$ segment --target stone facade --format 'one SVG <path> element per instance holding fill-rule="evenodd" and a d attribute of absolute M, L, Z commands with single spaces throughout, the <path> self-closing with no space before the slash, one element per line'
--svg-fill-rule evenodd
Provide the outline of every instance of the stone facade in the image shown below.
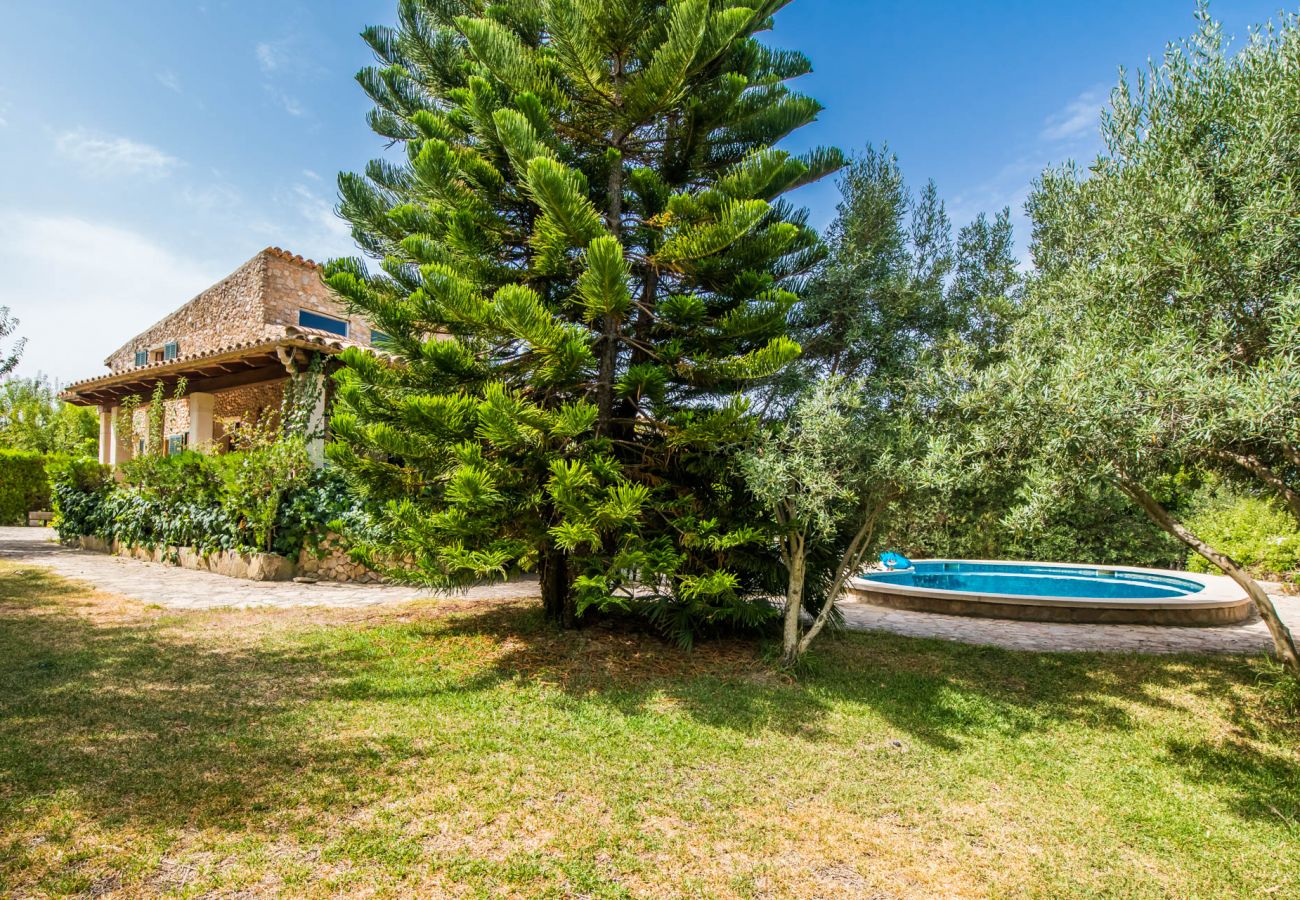
<path fill-rule="evenodd" d="M 221 447 L 225 436 L 234 424 L 248 424 L 264 421 L 265 417 L 279 415 L 288 376 L 251 384 L 216 392 L 213 396 L 213 430 L 212 443 Z M 188 434 L 191 426 L 190 403 L 186 397 L 166 399 L 163 438 Z M 144 403 L 135 410 L 131 426 L 131 440 L 136 449 L 146 433 L 150 403 Z"/>
<path fill-rule="evenodd" d="M 288 377 L 272 381 L 260 382 L 215 393 L 213 410 L 214 426 L 213 441 L 224 446 L 225 438 L 235 424 L 249 424 L 264 421 L 266 416 L 278 415 L 281 409 L 284 389 Z"/>
<path fill-rule="evenodd" d="M 194 449 L 228 449 L 231 424 L 265 421 L 268 414 L 279 412 L 288 379 L 306 374 L 314 356 L 325 358 L 316 408 L 310 412 L 313 434 L 327 433 L 328 373 L 338 364 L 330 358 L 350 347 L 371 347 L 376 335 L 362 318 L 350 315 L 321 279 L 320 265 L 275 247 L 265 249 L 235 271 L 117 349 L 106 361 L 111 374 L 71 384 L 61 396 L 70 403 L 97 406 L 100 412 L 100 460 L 108 465 L 120 465 L 137 453 L 146 430 L 148 399 L 159 384 L 168 398 L 163 438 L 181 438 Z M 125 421 L 120 412 L 133 396 L 142 400 L 133 421 Z M 323 440 L 314 438 L 309 449 L 315 461 L 324 462 Z"/>
<path fill-rule="evenodd" d="M 283 338 L 285 326 L 299 328 L 299 312 L 305 310 L 348 321 L 348 340 L 367 345 L 372 342 L 371 328 L 361 317 L 348 316 L 343 306 L 321 280 L 319 265 L 276 248 L 267 248 L 217 283 L 122 346 L 104 361 L 114 374 L 136 369 L 136 352 L 148 353 L 148 365 L 164 361 L 164 348 L 170 343 L 176 343 L 178 359 L 200 356 L 233 346 Z"/>
<path fill-rule="evenodd" d="M 188 400 L 182 398 L 170 398 L 164 401 L 164 416 L 163 433 L 164 439 L 174 435 L 183 435 L 187 433 L 190 425 L 190 412 Z M 131 423 L 131 433 L 128 444 L 138 452 L 140 440 L 144 440 L 147 433 L 149 409 L 153 404 L 145 402 L 135 409 Z"/>
<path fill-rule="evenodd" d="M 266 259 L 266 268 L 263 285 L 264 321 L 270 326 L 299 326 L 299 311 L 305 309 L 348 321 L 348 338 L 365 345 L 373 343 L 372 329 L 365 320 L 356 316 L 348 316 L 346 309 L 321 280 L 319 266 L 309 262 L 297 262 L 278 255 L 268 255 Z"/>

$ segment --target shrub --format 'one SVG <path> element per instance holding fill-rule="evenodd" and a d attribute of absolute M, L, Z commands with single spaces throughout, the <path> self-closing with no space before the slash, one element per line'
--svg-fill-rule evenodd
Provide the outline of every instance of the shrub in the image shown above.
<path fill-rule="evenodd" d="M 87 460 L 65 462 L 53 470 L 56 519 L 62 536 L 92 535 L 134 546 L 191 546 L 204 553 L 217 550 L 270 551 L 295 558 L 303 546 L 332 527 L 335 520 L 358 517 L 358 502 L 333 470 L 312 468 L 303 440 L 289 437 L 218 457 L 187 451 L 170 456 L 145 455 L 123 465 L 121 484 L 114 484 L 107 468 Z"/>
<path fill-rule="evenodd" d="M 1249 569 L 1255 576 L 1294 579 L 1300 569 L 1300 531 L 1294 518 L 1270 500 L 1236 493 L 1223 485 L 1207 491 L 1198 501 L 1186 521 L 1187 526 L 1201 538 Z M 1212 572 L 1208 563 L 1199 556 L 1191 556 L 1187 567 L 1193 571 Z"/>
<path fill-rule="evenodd" d="M 1028 477 L 1006 486 L 959 485 L 956 490 L 921 497 L 900 512 L 887 543 L 911 556 L 1068 562 L 1179 568 L 1187 555 L 1184 547 L 1156 526 L 1119 492 L 1102 484 L 1071 485 L 1069 489 L 1042 485 Z"/>
<path fill-rule="evenodd" d="M 221 474 L 214 457 L 195 451 L 185 451 L 172 455 L 145 455 L 128 460 L 122 468 L 124 482 L 134 487 L 144 496 L 161 501 L 213 502 L 219 497 L 221 490 Z"/>
<path fill-rule="evenodd" d="M 238 518 L 251 534 L 252 543 L 259 550 L 270 551 L 274 545 L 281 506 L 286 497 L 307 487 L 314 469 L 308 454 L 305 439 L 291 436 L 274 442 L 251 447 L 247 450 L 220 457 L 223 495 L 222 503 L 228 514 Z"/>
<path fill-rule="evenodd" d="M 92 459 L 63 457 L 50 459 L 46 469 L 50 485 L 55 516 L 54 524 L 59 530 L 61 539 L 67 540 L 80 535 L 92 535 L 109 538 L 104 503 L 111 485 L 111 470 Z"/>
<path fill-rule="evenodd" d="M 34 452 L 0 449 L 0 525 L 25 524 L 28 511 L 48 509 L 50 501 L 50 491 L 45 469 L 45 457 Z"/>

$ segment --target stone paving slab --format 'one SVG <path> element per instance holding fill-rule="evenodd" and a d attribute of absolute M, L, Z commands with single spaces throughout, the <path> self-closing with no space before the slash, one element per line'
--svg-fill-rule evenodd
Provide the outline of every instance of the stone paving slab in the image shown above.
<path fill-rule="evenodd" d="M 200 610 L 223 608 L 274 608 L 307 607 L 357 608 L 422 599 L 432 594 L 411 586 L 322 582 L 311 584 L 291 582 L 259 582 L 65 547 L 55 542 L 56 533 L 52 529 L 0 527 L 0 560 L 41 566 L 67 578 L 89 583 L 100 590 L 173 609 Z M 539 596 L 536 580 L 523 580 L 473 589 L 468 595 L 470 599 L 524 599 Z"/>
<path fill-rule="evenodd" d="M 406 586 L 246 581 L 225 576 L 72 549 L 56 544 L 53 530 L 36 528 L 0 528 L 0 560 L 43 566 L 61 576 L 86 582 L 101 590 L 174 609 L 327 607 L 353 608 L 405 602 L 430 597 L 429 593 Z M 889 609 L 854 600 L 841 603 L 847 628 L 1034 651 L 1127 651 L 1153 653 L 1200 652 L 1259 653 L 1272 647 L 1267 628 L 1258 617 L 1238 625 L 1203 627 L 1045 623 L 988 619 Z M 535 578 L 472 589 L 462 596 L 471 600 L 531 599 L 539 597 Z M 1280 613 L 1294 633 L 1300 634 L 1300 597 L 1270 591 Z"/>
<path fill-rule="evenodd" d="M 969 617 L 890 609 L 858 601 L 841 603 L 847 628 L 860 630 L 883 631 L 907 636 L 936 638 L 1022 650 L 1170 653 L 1195 652 L 1257 653 L 1269 651 L 1273 644 L 1264 622 L 1256 616 L 1241 624 L 1199 627 L 1183 626 L 1047 623 Z M 1300 598 L 1270 593 L 1280 614 L 1294 634 L 1300 635 Z"/>

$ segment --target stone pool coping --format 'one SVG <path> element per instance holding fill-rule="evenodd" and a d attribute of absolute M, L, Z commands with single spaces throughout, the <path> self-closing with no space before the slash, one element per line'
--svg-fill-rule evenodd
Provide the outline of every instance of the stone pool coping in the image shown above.
<path fill-rule="evenodd" d="M 967 592 L 883 583 L 856 577 L 849 582 L 850 593 L 869 603 L 897 609 L 969 616 L 1052 622 L 1180 625 L 1204 626 L 1240 623 L 1255 615 L 1254 604 L 1240 587 L 1226 576 L 1127 566 L 1103 566 L 1075 563 L 1048 563 L 1000 560 L 925 559 L 916 563 L 974 563 L 1000 565 L 1029 565 L 1041 568 L 1077 569 L 1178 578 L 1202 584 L 1201 590 L 1183 597 L 1156 599 L 1055 597 L 1036 595 Z"/>

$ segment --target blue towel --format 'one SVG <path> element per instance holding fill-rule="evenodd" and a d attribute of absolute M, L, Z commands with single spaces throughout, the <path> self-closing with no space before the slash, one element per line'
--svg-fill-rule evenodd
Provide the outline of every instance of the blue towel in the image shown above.
<path fill-rule="evenodd" d="M 904 556 L 893 551 L 880 554 L 880 560 L 887 570 L 892 570 L 907 569 L 912 567 L 912 562 Z"/>

